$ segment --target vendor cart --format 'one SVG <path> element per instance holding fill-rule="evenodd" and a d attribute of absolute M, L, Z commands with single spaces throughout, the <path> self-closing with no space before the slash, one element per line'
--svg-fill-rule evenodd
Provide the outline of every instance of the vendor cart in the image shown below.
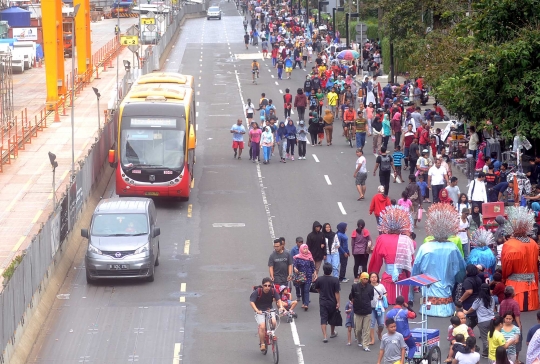
<path fill-rule="evenodd" d="M 409 364 L 442 364 L 441 351 L 439 345 L 440 339 L 439 330 L 428 328 L 428 317 L 426 313 L 431 307 L 431 303 L 427 299 L 427 289 L 430 285 L 440 280 L 425 274 L 418 275 L 401 280 L 395 283 L 398 286 L 406 285 L 414 287 L 423 287 L 422 292 L 421 306 L 419 312 L 421 320 L 418 322 L 409 321 L 410 324 L 420 324 L 421 328 L 417 328 L 410 330 L 416 343 L 416 351 L 413 358 L 408 360 Z"/>

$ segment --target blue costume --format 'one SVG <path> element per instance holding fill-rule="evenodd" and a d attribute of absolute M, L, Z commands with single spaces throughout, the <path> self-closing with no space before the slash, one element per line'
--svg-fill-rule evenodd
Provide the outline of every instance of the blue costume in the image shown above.
<path fill-rule="evenodd" d="M 462 282 L 465 276 L 465 262 L 460 252 L 454 243 L 450 242 L 442 242 L 432 241 L 421 244 L 414 262 L 412 275 L 426 274 L 440 280 L 428 287 L 423 287 L 422 289 L 427 289 L 427 297 L 431 304 L 430 310 L 425 310 L 425 306 L 420 307 L 427 315 L 439 317 L 449 317 L 453 315 L 455 309 L 452 297 L 452 292 L 456 282 Z"/>
<path fill-rule="evenodd" d="M 485 246 L 480 246 L 475 248 L 471 251 L 467 260 L 467 264 L 471 264 L 476 265 L 481 264 L 485 269 L 484 273 L 486 279 L 489 275 L 490 280 L 491 280 L 496 268 L 497 261 L 493 253 L 489 247 Z"/>

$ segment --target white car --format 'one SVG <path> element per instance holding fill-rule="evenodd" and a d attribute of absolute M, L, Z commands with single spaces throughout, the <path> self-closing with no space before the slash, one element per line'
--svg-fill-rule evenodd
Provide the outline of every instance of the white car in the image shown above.
<path fill-rule="evenodd" d="M 209 20 L 212 18 L 216 18 L 220 20 L 221 20 L 221 12 L 220 8 L 216 6 L 213 6 L 209 8 L 207 12 L 207 20 Z"/>

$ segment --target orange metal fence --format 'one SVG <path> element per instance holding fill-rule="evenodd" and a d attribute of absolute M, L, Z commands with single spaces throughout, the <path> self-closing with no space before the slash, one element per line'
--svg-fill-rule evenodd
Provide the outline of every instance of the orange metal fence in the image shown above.
<path fill-rule="evenodd" d="M 26 108 L 21 111 L 20 115 L 16 115 L 10 125 L 6 125 L 0 126 L 0 172 L 3 172 L 3 166 L 11 163 L 11 160 L 17 158 L 19 150 L 25 150 L 25 145 L 32 142 L 32 138 L 37 137 L 38 133 L 47 127 L 47 123 L 52 121 L 50 119 L 53 115 L 55 121 L 59 121 L 60 112 L 64 117 L 66 114 L 66 108 L 71 106 L 72 100 L 72 90 L 75 89 L 75 96 L 94 79 L 99 79 L 99 73 L 111 66 L 113 59 L 121 52 L 124 47 L 120 45 L 118 36 L 110 41 L 100 49 L 92 55 L 89 69 L 83 75 L 78 75 L 76 70 L 75 85 L 72 84 L 72 73 L 66 75 L 67 94 L 62 96 L 52 110 L 43 107 L 34 117 L 28 117 Z"/>

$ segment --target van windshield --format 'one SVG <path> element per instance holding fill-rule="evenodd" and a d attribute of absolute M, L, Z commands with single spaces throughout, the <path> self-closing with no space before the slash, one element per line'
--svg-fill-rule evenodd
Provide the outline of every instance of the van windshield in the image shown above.
<path fill-rule="evenodd" d="M 149 229 L 148 227 L 147 216 L 144 214 L 139 214 L 127 213 L 125 214 L 99 214 L 94 216 L 91 235 L 96 236 L 129 236 L 144 235 L 148 234 Z"/>

